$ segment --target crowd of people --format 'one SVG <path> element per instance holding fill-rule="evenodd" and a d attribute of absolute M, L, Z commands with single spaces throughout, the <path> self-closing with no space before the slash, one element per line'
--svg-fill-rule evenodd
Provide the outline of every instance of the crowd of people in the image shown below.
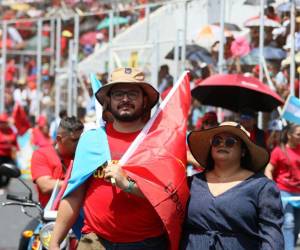
<path fill-rule="evenodd" d="M 53 60 L 55 52 L 51 46 L 51 36 L 55 37 L 54 30 L 51 24 L 51 18 L 62 17 L 60 51 L 61 68 L 67 67 L 69 57 L 68 53 L 69 41 L 74 38 L 74 23 L 73 16 L 78 14 L 80 22 L 79 47 L 78 60 L 80 61 L 99 49 L 108 42 L 108 34 L 109 24 L 99 28 L 98 26 L 109 18 L 108 11 L 113 10 L 121 21 L 114 27 L 114 35 L 118 34 L 139 20 L 145 17 L 145 8 L 135 8 L 148 3 L 155 3 L 156 1 L 147 0 L 125 1 L 119 1 L 115 3 L 104 3 L 100 1 L 86 1 L 39 1 L 28 4 L 26 3 L 4 4 L 0 6 L 0 19 L 8 21 L 7 38 L 5 42 L 7 53 L 5 80 L 5 108 L 8 112 L 12 111 L 15 102 L 20 103 L 26 110 L 31 118 L 31 124 L 32 126 L 38 117 L 38 98 L 39 96 L 41 113 L 47 116 L 48 120 L 56 119 L 53 115 L 55 94 Z M 42 26 L 42 53 L 41 86 L 39 94 L 37 90 L 37 65 L 35 52 L 37 47 L 38 36 L 37 23 L 37 18 L 44 18 Z M 90 110 L 89 108 L 91 96 L 89 90 L 89 85 L 83 78 L 83 83 L 78 85 L 78 106 L 87 108 L 87 114 Z M 0 29 L 0 48 L 3 48 L 3 29 Z M 106 72 L 102 73 L 102 77 L 105 78 Z M 153 11 L 158 7 L 149 9 Z"/>
<path fill-rule="evenodd" d="M 286 10 L 278 9 L 272 6 L 266 6 L 265 11 L 264 44 L 264 58 L 266 62 L 266 71 L 259 66 L 259 27 L 258 22 L 254 23 L 253 20 L 259 20 L 259 16 L 245 20 L 243 30 L 246 26 L 250 33 L 240 32 L 235 30 L 225 26 L 224 62 L 223 73 L 236 74 L 245 74 L 259 78 L 260 69 L 264 71 L 264 75 L 263 82 L 269 85 L 285 101 L 291 92 L 290 87 L 291 39 L 290 31 L 291 27 L 290 18 L 290 12 Z M 204 61 L 190 61 L 188 66 L 192 73 L 194 86 L 198 86 L 204 80 L 210 76 L 218 73 L 218 54 L 220 43 L 217 37 L 211 47 L 206 47 L 208 51 L 209 59 L 204 59 Z M 299 96 L 299 40 L 298 36 L 300 24 L 300 19 L 296 16 L 295 27 L 295 58 L 296 68 L 295 73 L 294 92 L 295 96 Z M 206 110 L 201 109 L 200 104 L 195 101 L 193 104 L 194 117 L 191 118 L 191 128 L 197 127 L 197 116 L 203 116 Z M 280 116 L 275 110 L 266 119 L 264 129 L 267 130 L 273 126 L 268 126 L 268 122 L 272 123 Z M 235 114 L 227 111 L 223 113 L 223 119 L 236 119 Z M 195 41 L 201 45 L 201 31 Z"/>
<path fill-rule="evenodd" d="M 55 119 L 53 115 L 55 94 L 53 64 L 49 56 L 42 56 L 42 80 L 41 93 L 37 93 L 36 86 L 37 77 L 36 72 L 37 68 L 35 56 L 26 56 L 22 59 L 17 56 L 9 54 L 9 50 L 34 50 L 37 41 L 35 25 L 29 21 L 9 24 L 7 42 L 8 54 L 6 66 L 6 80 L 5 100 L 6 110 L 11 111 L 15 102 L 19 102 L 22 106 L 26 107 L 29 114 L 32 118 L 32 125 L 37 116 L 38 105 L 37 101 L 39 96 L 42 113 L 46 115 L 49 120 Z M 265 10 L 265 14 L 268 19 L 278 24 L 278 27 L 269 27 L 266 23 L 264 45 L 267 50 L 265 57 L 270 77 L 279 95 L 284 99 L 289 95 L 290 75 L 289 69 L 290 59 L 289 54 L 291 47 L 289 12 L 276 12 L 275 7 L 269 6 Z M 246 73 L 258 77 L 259 69 L 257 58 L 252 52 L 259 47 L 259 26 L 248 26 L 249 32 L 244 38 L 235 33 L 226 32 L 225 53 L 225 66 L 224 71 L 228 73 Z M 30 10 L 40 8 L 41 16 L 45 17 L 57 14 L 59 10 L 66 9 L 74 11 L 79 10 L 83 13 L 88 10 L 92 12 L 97 9 L 97 13 L 114 8 L 113 4 L 106 4 L 96 1 L 54 1 L 50 4 L 42 3 L 35 6 L 28 5 L 22 9 L 11 6 L 2 6 L 2 20 L 16 20 L 24 18 L 32 18 Z M 108 27 L 99 30 L 95 27 L 108 16 L 107 14 L 89 16 L 80 17 L 79 61 L 87 57 L 108 41 Z M 190 60 L 186 68 L 191 71 L 193 87 L 211 75 L 217 73 L 219 43 L 218 38 L 210 48 L 209 54 L 210 60 L 205 62 Z M 129 21 L 120 24 L 120 30 L 129 26 L 144 16 L 141 12 L 144 8 L 128 11 L 136 4 L 152 3 L 156 1 L 138 1 L 138 3 L 119 3 L 118 9 L 120 15 Z M 61 41 L 61 55 L 62 67 L 67 63 L 68 41 L 73 38 L 74 28 L 72 22 L 63 22 Z M 83 80 L 78 88 L 78 107 L 87 107 L 87 113 L 95 107 L 90 107 L 94 101 L 87 81 L 83 76 Z M 172 79 L 166 65 L 162 65 L 159 74 L 164 74 L 170 78 L 163 78 L 159 75 L 158 79 L 159 91 L 163 92 L 169 86 Z M 43 26 L 42 38 L 44 52 L 50 52 L 50 21 L 44 21 Z M 299 50 L 298 41 L 299 18 L 296 18 L 296 32 L 295 36 L 296 62 L 298 58 L 297 54 Z M 204 114 L 205 110 L 198 108 L 199 104 L 193 103 L 195 111 L 195 116 Z M 295 92 L 297 97 L 299 93 L 298 72 L 296 69 Z M 107 79 L 107 72 L 99 72 L 104 84 Z M 197 120 L 194 116 L 191 120 L 191 129 L 196 126 Z M 271 118 L 276 118 L 277 114 L 273 114 Z M 201 43 L 201 37 L 198 42 Z"/>
<path fill-rule="evenodd" d="M 187 211 L 182 227 L 182 234 L 180 242 L 180 249 L 214 249 L 246 249 L 250 246 L 254 249 L 284 249 L 293 249 L 295 234 L 291 217 L 297 210 L 287 201 L 283 210 L 280 197 L 297 195 L 297 184 L 283 185 L 290 180 L 297 182 L 297 174 L 288 172 L 290 168 L 297 168 L 299 138 L 298 125 L 293 125 L 286 133 L 285 151 L 278 146 L 272 151 L 270 164 L 266 144 L 258 145 L 265 140 L 255 142 L 257 137 L 253 137 L 248 129 L 255 125 L 253 114 L 249 112 L 242 114 L 241 122 L 224 122 L 219 125 L 215 112 L 207 112 L 201 121 L 198 129 L 189 134 L 187 141 L 191 156 L 197 164 L 198 172 L 190 177 L 190 197 L 186 207 Z M 103 166 L 99 166 L 85 181 L 61 201 L 54 231 L 49 249 L 58 249 L 61 241 L 75 222 L 82 206 L 85 218 L 81 238 L 78 244 L 78 249 L 112 249 L 117 246 L 121 249 L 168 249 L 168 234 L 160 218 L 134 179 L 130 178 L 117 162 L 140 132 L 149 119 L 149 112 L 159 101 L 159 92 L 146 82 L 144 73 L 134 68 L 121 68 L 114 70 L 108 82 L 98 90 L 95 97 L 103 107 L 103 117 L 106 121 L 106 132 L 112 161 Z M 32 177 L 38 188 L 41 202 L 45 206 L 56 181 L 64 179 L 70 161 L 73 157 L 79 139 L 79 147 L 88 149 L 91 145 L 83 138 L 100 136 L 97 130 L 90 130 L 80 138 L 84 125 L 76 118 L 62 117 L 56 133 L 55 145 L 39 145 L 32 157 Z M 75 163 L 81 160 L 82 155 L 75 155 Z M 270 179 L 264 176 L 262 172 L 268 163 L 266 174 Z M 295 165 L 290 165 L 288 161 L 294 161 Z M 274 179 L 278 187 L 270 180 Z M 44 117 L 39 122 L 43 125 Z M 238 197 L 241 202 L 235 202 Z M 86 142 L 80 145 L 80 141 Z"/>

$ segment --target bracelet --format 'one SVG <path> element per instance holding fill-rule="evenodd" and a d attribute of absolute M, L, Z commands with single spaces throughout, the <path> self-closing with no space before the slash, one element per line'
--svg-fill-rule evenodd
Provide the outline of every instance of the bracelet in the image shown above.
<path fill-rule="evenodd" d="M 127 193 L 131 193 L 133 189 L 135 183 L 131 178 L 127 178 L 128 182 L 128 184 L 127 188 L 123 190 L 123 191 Z"/>

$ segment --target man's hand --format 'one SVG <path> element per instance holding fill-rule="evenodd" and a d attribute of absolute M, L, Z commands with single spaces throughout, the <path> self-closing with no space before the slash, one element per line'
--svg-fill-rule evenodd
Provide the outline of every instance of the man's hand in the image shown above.
<path fill-rule="evenodd" d="M 115 184 L 121 189 L 126 192 L 130 192 L 130 193 L 140 197 L 144 199 L 144 195 L 134 181 L 133 179 L 133 183 L 134 182 L 130 189 L 130 191 L 125 191 L 128 190 L 130 184 L 128 177 L 126 173 L 119 164 L 113 161 L 110 161 L 106 167 L 104 167 L 104 178 L 108 181 L 112 182 L 112 178 L 113 179 L 115 180 Z"/>
<path fill-rule="evenodd" d="M 110 161 L 107 166 L 104 167 L 104 178 L 109 181 L 112 182 L 112 180 L 115 180 L 115 184 L 120 188 L 124 190 L 128 185 L 128 181 L 127 176 L 125 172 L 119 164 L 112 161 Z"/>

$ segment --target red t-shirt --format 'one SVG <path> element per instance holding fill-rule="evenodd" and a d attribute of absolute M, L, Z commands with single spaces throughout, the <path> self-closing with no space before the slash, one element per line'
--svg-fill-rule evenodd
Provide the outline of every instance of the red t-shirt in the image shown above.
<path fill-rule="evenodd" d="M 46 176 L 50 176 L 54 179 L 58 179 L 63 180 L 65 175 L 61 161 L 54 147 L 52 145 L 47 147 L 43 147 L 35 150 L 32 156 L 31 163 L 31 168 L 32 180 L 35 182 L 39 177 Z M 39 200 L 42 206 L 45 207 L 50 198 L 51 194 L 42 194 L 40 190 L 37 186 Z M 71 160 L 63 159 L 65 166 L 69 166 Z"/>
<path fill-rule="evenodd" d="M 164 227 L 161 220 L 147 199 L 136 196 L 125 192 L 118 188 L 113 186 L 108 182 L 103 180 L 103 172 L 99 168 L 89 180 L 84 205 L 84 210 L 85 218 L 84 222 L 83 233 L 93 232 L 106 239 L 113 242 L 136 242 L 144 239 L 161 235 L 164 233 Z M 139 133 L 140 132 L 128 133 L 122 133 L 115 131 L 110 123 L 106 129 L 112 160 L 119 160 Z"/>
<path fill-rule="evenodd" d="M 298 171 L 299 175 L 295 177 L 299 179 L 300 179 L 300 146 L 296 148 L 294 148 L 286 147 L 286 152 L 283 152 L 281 148 L 278 146 L 272 151 L 271 155 L 270 162 L 274 167 L 274 171 L 273 178 L 277 185 L 279 189 L 289 192 L 294 193 L 300 193 L 300 187 L 295 186 L 291 185 L 290 178 L 291 173 L 290 168 L 294 168 L 299 170 L 293 171 L 294 176 Z M 286 154 L 286 153 L 288 154 L 288 158 Z"/>
<path fill-rule="evenodd" d="M 17 143 L 16 134 L 11 128 L 7 128 L 5 129 L 1 129 L 0 132 L 0 156 L 11 157 L 12 157 L 12 148 L 14 147 L 18 148 Z"/>

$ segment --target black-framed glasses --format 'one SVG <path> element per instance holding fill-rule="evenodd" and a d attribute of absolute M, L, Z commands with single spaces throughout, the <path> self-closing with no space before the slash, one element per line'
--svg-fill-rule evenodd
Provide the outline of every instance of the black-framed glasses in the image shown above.
<path fill-rule="evenodd" d="M 211 145 L 212 147 L 216 147 L 220 145 L 222 142 L 224 146 L 230 148 L 234 146 L 239 140 L 233 137 L 228 137 L 224 138 L 220 136 L 214 136 L 211 141 Z"/>
<path fill-rule="evenodd" d="M 110 93 L 110 96 L 115 100 L 119 101 L 123 99 L 125 95 L 129 98 L 127 99 L 133 100 L 137 100 L 140 94 L 141 93 L 135 90 L 123 91 L 119 90 L 115 90 Z"/>

